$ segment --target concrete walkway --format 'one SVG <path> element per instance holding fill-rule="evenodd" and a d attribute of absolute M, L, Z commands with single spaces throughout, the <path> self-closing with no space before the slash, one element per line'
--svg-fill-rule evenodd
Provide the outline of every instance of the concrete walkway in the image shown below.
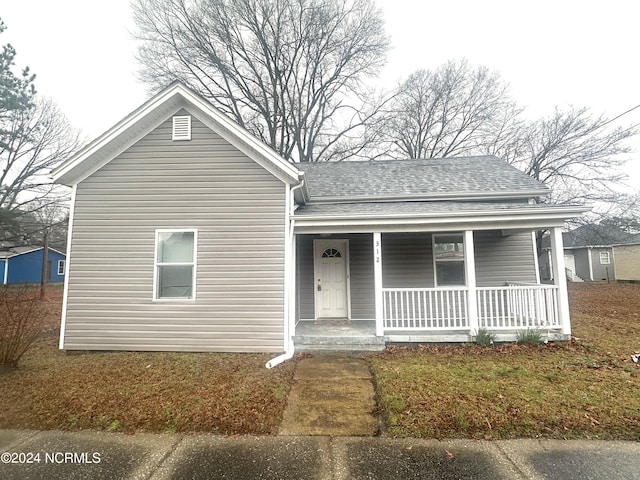
<path fill-rule="evenodd" d="M 77 432 L 45 432 L 0 430 L 0 478 L 5 480 L 58 479 L 119 479 L 181 480 L 186 479 L 284 479 L 335 480 L 410 479 L 541 480 L 632 480 L 640 477 L 640 442 L 627 442 L 534 440 L 492 441 L 387 439 L 370 437 L 289 437 L 285 436 L 267 437 L 244 436 L 229 438 L 212 435 L 120 434 Z"/>
<path fill-rule="evenodd" d="M 366 362 L 360 358 L 343 354 L 317 354 L 299 361 L 295 374 L 293 387 L 290 393 L 279 434 L 304 436 L 315 435 L 342 436 L 374 436 L 378 431 L 378 421 L 376 415 L 376 403 L 371 373 Z"/>

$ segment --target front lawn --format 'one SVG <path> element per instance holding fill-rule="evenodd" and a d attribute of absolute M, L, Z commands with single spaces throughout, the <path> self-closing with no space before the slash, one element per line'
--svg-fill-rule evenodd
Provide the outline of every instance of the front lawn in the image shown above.
<path fill-rule="evenodd" d="M 41 325 L 45 335 L 30 348 L 19 362 L 19 368 L 0 373 L 0 428 L 57 429 L 69 430 L 86 429 L 131 432 L 199 432 L 269 434 L 275 432 L 280 424 L 295 368 L 295 361 L 290 361 L 270 371 L 263 366 L 274 354 L 141 353 L 135 352 L 67 354 L 58 350 L 58 333 L 53 328 L 59 325 L 62 291 L 52 287 L 46 305 L 48 314 Z"/>
<path fill-rule="evenodd" d="M 134 352 L 73 354 L 68 355 L 57 350 L 57 337 L 40 340 L 24 357 L 18 370 L 0 375 L 0 428 L 63 429 L 87 429 L 132 432 L 198 432 L 271 434 L 279 427 L 296 362 L 289 362 L 269 371 L 263 365 L 274 355 L 258 354 L 141 353 Z"/>
<path fill-rule="evenodd" d="M 386 434 L 391 436 L 493 438 L 535 437 L 539 436 L 559 438 L 611 438 L 640 440 L 640 369 L 629 357 L 640 350 L 640 285 L 583 285 L 570 285 L 570 299 L 575 342 L 534 346 L 503 345 L 493 348 L 481 348 L 474 345 L 451 347 L 392 348 L 370 359 L 376 383 L 380 407 L 386 422 Z"/>

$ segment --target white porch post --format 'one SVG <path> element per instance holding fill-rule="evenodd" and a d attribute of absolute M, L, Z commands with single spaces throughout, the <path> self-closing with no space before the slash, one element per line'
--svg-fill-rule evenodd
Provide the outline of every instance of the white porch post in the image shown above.
<path fill-rule="evenodd" d="M 479 326 L 478 319 L 477 292 L 476 278 L 475 259 L 473 231 L 469 230 L 465 230 L 463 240 L 464 244 L 465 266 L 465 275 L 468 292 L 468 312 L 467 310 L 469 327 L 471 333 L 477 332 Z"/>
<path fill-rule="evenodd" d="M 587 254 L 589 270 L 589 281 L 594 281 L 593 266 L 592 251 L 592 247 L 587 247 Z"/>
<path fill-rule="evenodd" d="M 373 249 L 374 271 L 374 287 L 375 309 L 376 331 L 376 336 L 384 336 L 384 322 L 382 282 L 382 261 L 381 238 L 381 232 L 373 232 Z"/>
<path fill-rule="evenodd" d="M 289 304 L 289 336 L 291 337 L 295 335 L 295 327 L 297 319 L 296 317 L 298 296 L 297 279 L 297 235 L 292 234 L 291 247 L 290 283 Z"/>
<path fill-rule="evenodd" d="M 559 319 L 562 329 L 562 334 L 570 335 L 571 331 L 568 298 L 567 284 L 565 267 L 562 235 L 562 231 L 561 227 L 555 227 L 550 230 L 551 249 L 552 263 L 554 275 L 554 284 L 557 288 L 558 292 L 558 307 Z"/>

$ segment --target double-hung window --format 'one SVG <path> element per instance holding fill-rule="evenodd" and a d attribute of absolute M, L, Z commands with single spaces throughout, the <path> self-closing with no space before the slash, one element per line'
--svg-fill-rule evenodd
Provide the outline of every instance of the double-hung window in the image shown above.
<path fill-rule="evenodd" d="M 194 228 L 185 230 L 156 230 L 156 239 L 155 267 L 154 282 L 154 300 L 193 300 L 195 295 L 197 232 Z"/>
<path fill-rule="evenodd" d="M 604 265 L 608 265 L 611 263 L 610 256 L 610 252 L 608 251 L 600 251 L 599 254 L 600 264 Z"/>
<path fill-rule="evenodd" d="M 433 252 L 436 286 L 465 286 L 465 267 L 464 242 L 462 234 L 441 234 L 433 235 Z"/>

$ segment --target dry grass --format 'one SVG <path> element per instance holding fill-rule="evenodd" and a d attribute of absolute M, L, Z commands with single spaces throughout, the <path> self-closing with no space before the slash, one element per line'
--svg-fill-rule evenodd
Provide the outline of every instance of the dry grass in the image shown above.
<path fill-rule="evenodd" d="M 575 342 L 535 347 L 512 345 L 484 348 L 473 345 L 450 347 L 396 348 L 371 358 L 382 413 L 386 420 L 388 436 L 495 438 L 531 437 L 640 439 L 640 368 L 630 360 L 630 354 L 640 350 L 640 285 L 571 285 L 570 294 Z M 61 290 L 52 287 L 47 305 L 49 313 L 42 330 L 49 332 L 24 355 L 19 369 L 0 375 L 0 428 L 73 429 L 161 432 L 205 431 L 226 434 L 270 434 L 279 426 L 295 368 L 295 361 L 286 362 L 273 371 L 263 368 L 269 355 L 164 353 L 104 353 L 68 355 L 58 350 L 55 329 L 59 322 Z"/>
<path fill-rule="evenodd" d="M 572 331 L 578 342 L 587 348 L 615 358 L 619 362 L 630 362 L 629 355 L 635 352 L 640 352 L 640 284 L 618 283 L 620 284 L 570 284 L 569 295 L 572 319 Z"/>
<path fill-rule="evenodd" d="M 630 354 L 640 350 L 640 285 L 571 285 L 570 296 L 575 342 L 535 347 L 504 345 L 493 348 L 483 348 L 473 345 L 450 347 L 425 347 L 417 349 L 391 349 L 371 360 L 377 384 L 380 406 L 386 420 L 388 436 L 499 438 L 530 437 L 640 439 L 640 368 L 630 360 Z"/>
<path fill-rule="evenodd" d="M 295 368 L 295 361 L 288 362 L 273 370 L 264 369 L 264 363 L 274 355 L 260 354 L 151 353 L 122 352 L 112 353 L 65 354 L 57 349 L 57 335 L 49 334 L 34 344 L 21 360 L 20 368 L 0 375 L 0 428 L 67 429 L 88 429 L 133 432 L 182 432 L 197 431 L 227 434 L 270 434 L 279 426 Z M 49 316 L 42 329 L 50 330 L 60 319 L 60 292 L 54 290 L 48 303 Z"/>

